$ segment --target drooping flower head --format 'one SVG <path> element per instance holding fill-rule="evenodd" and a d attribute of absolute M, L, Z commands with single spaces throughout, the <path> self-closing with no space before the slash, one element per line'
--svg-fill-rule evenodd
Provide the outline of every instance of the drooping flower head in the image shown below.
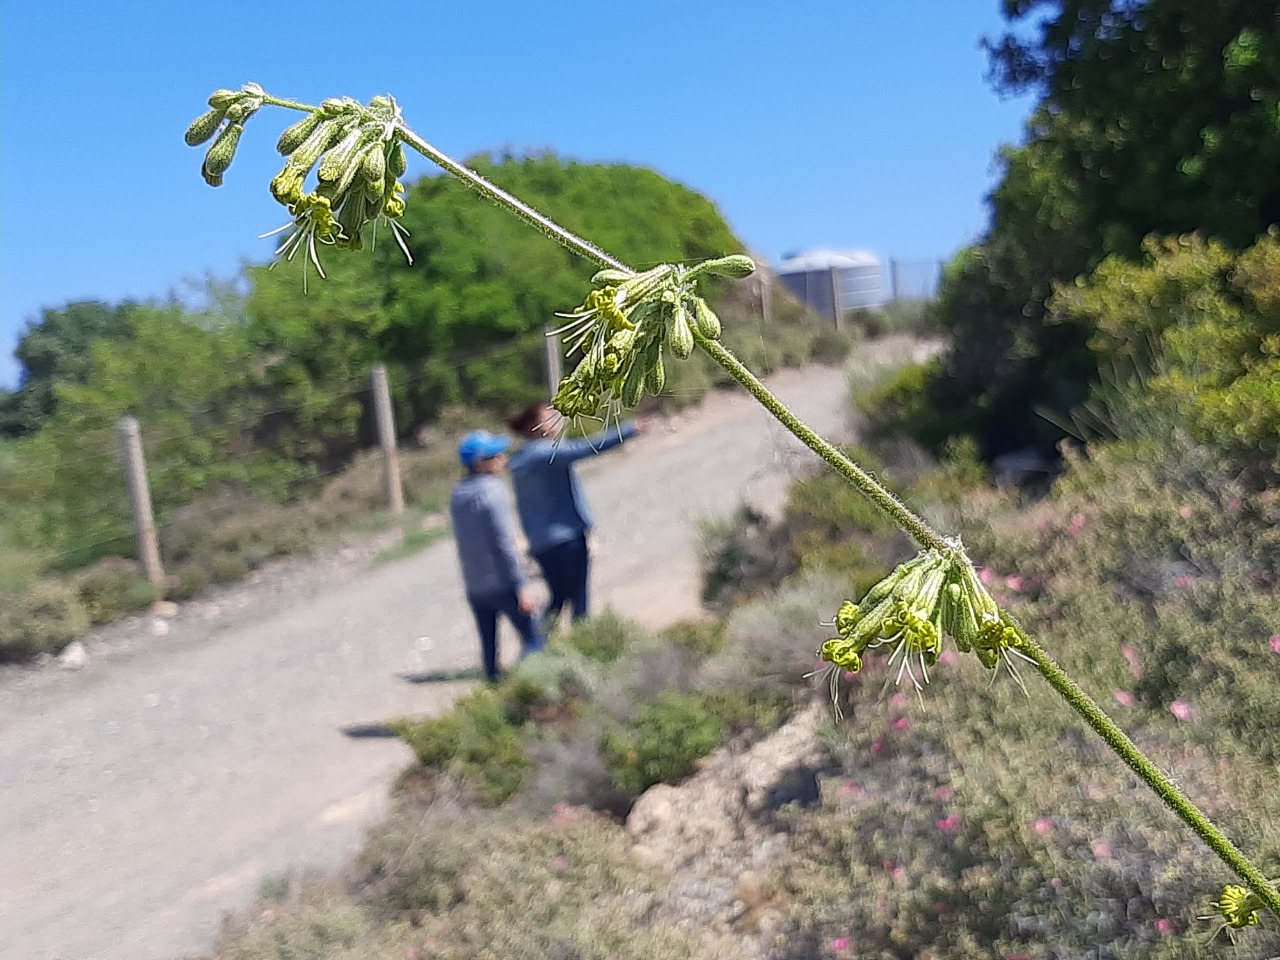
<path fill-rule="evenodd" d="M 646 392 L 657 396 L 665 386 L 665 351 L 685 360 L 693 350 L 696 332 L 706 339 L 718 339 L 721 329 L 718 317 L 697 291 L 697 280 L 704 275 L 746 277 L 755 267 L 746 256 L 734 255 L 705 261 L 692 267 L 666 263 L 640 273 L 611 268 L 599 271 L 592 279 L 596 286 L 577 309 L 559 316 L 570 321 L 551 333 L 561 336 L 567 354 L 581 354 L 578 364 L 562 381 L 551 405 L 566 418 L 616 417 L 620 410 L 635 406 Z"/>

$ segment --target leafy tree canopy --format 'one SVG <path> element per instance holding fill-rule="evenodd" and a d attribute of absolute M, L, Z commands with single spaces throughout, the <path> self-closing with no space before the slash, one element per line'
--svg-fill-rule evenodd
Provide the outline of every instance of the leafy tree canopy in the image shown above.
<path fill-rule="evenodd" d="M 482 202 L 452 177 L 421 178 L 412 188 L 403 221 L 414 263 L 408 264 L 390 237 L 381 235 L 368 255 L 329 256 L 324 262 L 328 281 L 310 280 L 306 297 L 301 294 L 301 261 L 252 271 L 251 336 L 280 359 L 272 375 L 290 384 L 337 383 L 365 377 L 369 361 L 380 359 L 399 367 L 399 399 L 413 404 L 412 419 L 429 416 L 445 403 L 465 401 L 505 405 L 530 399 L 543 391 L 541 330 L 583 299 L 593 267 L 500 210 Z M 542 155 L 470 158 L 469 165 L 536 208 L 636 266 L 721 255 L 743 249 L 709 200 L 649 170 L 626 165 L 578 163 Z"/>
<path fill-rule="evenodd" d="M 957 407 L 971 411 L 963 431 L 979 438 L 988 457 L 1029 443 L 1048 450 L 1062 433 L 1051 425 L 1084 397 L 1098 367 L 1088 348 L 1094 320 L 1083 313 L 1047 315 L 1046 304 L 1056 287 L 1086 275 L 1108 256 L 1138 260 L 1145 236 L 1199 233 L 1239 250 L 1280 219 L 1280 5 L 1246 0 L 1207 4 L 1186 0 L 1004 0 L 1009 32 L 989 44 L 993 81 L 1001 91 L 1040 94 L 1023 146 L 1002 151 L 1003 176 L 990 197 L 992 220 L 985 239 L 955 263 L 944 282 L 938 319 L 953 335 L 951 350 L 925 388 L 929 403 L 940 411 L 932 435 L 948 434 Z"/>

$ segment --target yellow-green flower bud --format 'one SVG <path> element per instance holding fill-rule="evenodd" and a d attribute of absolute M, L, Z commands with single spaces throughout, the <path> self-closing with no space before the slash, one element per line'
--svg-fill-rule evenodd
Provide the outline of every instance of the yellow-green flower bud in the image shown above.
<path fill-rule="evenodd" d="M 207 151 L 202 170 L 206 181 L 215 186 L 220 184 L 222 175 L 229 167 L 233 159 L 244 128 L 242 124 L 237 122 L 229 122 Z M 215 178 L 219 183 L 214 183 Z"/>
<path fill-rule="evenodd" d="M 277 143 L 277 151 L 287 157 L 300 147 L 325 118 L 321 112 L 317 111 L 308 115 L 285 129 L 281 134 Z"/>
<path fill-rule="evenodd" d="M 337 181 L 341 179 L 351 161 L 362 136 L 362 130 L 357 126 L 353 126 L 337 144 L 324 153 L 321 158 L 317 174 L 318 178 L 323 181 Z"/>
<path fill-rule="evenodd" d="M 305 174 L 291 163 L 287 163 L 283 169 L 271 180 L 270 187 L 273 196 L 277 201 L 286 206 L 290 206 L 297 203 L 303 195 L 303 185 Z"/>
<path fill-rule="evenodd" d="M 188 146 L 197 146 L 209 140 L 217 130 L 225 115 L 225 111 L 215 108 L 202 114 L 191 123 L 185 132 L 184 139 Z"/>
<path fill-rule="evenodd" d="M 244 94 L 240 91 L 234 91 L 226 89 L 219 89 L 213 92 L 208 99 L 208 104 L 211 108 L 225 112 L 230 107 L 239 101 Z"/>
<path fill-rule="evenodd" d="M 703 298 L 696 296 L 693 300 L 693 315 L 698 332 L 705 338 L 714 340 L 719 338 L 721 331 L 721 324 L 719 319 Z"/>
<path fill-rule="evenodd" d="M 333 118 L 349 112 L 350 106 L 347 101 L 341 98 L 328 98 L 321 103 L 321 111 L 328 117 Z"/>
<path fill-rule="evenodd" d="M 397 197 L 393 196 L 386 199 L 383 205 L 382 210 L 383 214 L 388 217 L 394 219 L 400 218 L 403 214 L 406 208 L 405 201 Z"/>
<path fill-rule="evenodd" d="M 326 119 L 321 121 L 306 138 L 291 154 L 290 161 L 305 173 L 310 171 L 325 150 L 340 137 L 344 128 L 341 120 Z"/>
<path fill-rule="evenodd" d="M 678 359 L 687 359 L 692 352 L 694 345 L 694 340 L 688 312 L 682 303 L 677 303 L 672 312 L 667 326 L 666 335 L 667 344 Z"/>
<path fill-rule="evenodd" d="M 653 363 L 646 368 L 645 383 L 646 387 L 650 393 L 656 396 L 660 394 L 665 386 L 665 372 L 660 352 Z"/>
<path fill-rule="evenodd" d="M 407 167 L 407 160 L 402 144 L 398 140 L 389 147 L 386 158 L 386 166 L 387 172 L 391 177 L 398 178 L 405 174 Z"/>
<path fill-rule="evenodd" d="M 754 271 L 755 265 L 751 258 L 744 255 L 732 255 L 724 257 L 708 260 L 696 265 L 689 273 L 694 276 L 704 273 L 738 279 L 746 277 Z"/>
<path fill-rule="evenodd" d="M 377 144 L 364 157 L 362 168 L 362 175 L 371 184 L 377 184 L 377 191 L 380 195 L 383 189 L 386 170 L 386 155 L 381 145 Z"/>

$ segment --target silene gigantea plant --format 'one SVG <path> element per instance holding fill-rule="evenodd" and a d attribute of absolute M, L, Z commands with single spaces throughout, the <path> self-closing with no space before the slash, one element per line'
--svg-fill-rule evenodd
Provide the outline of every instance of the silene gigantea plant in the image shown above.
<path fill-rule="evenodd" d="M 1259 924 L 1264 909 L 1280 920 L 1280 890 L 1137 747 L 1117 725 L 994 600 L 980 580 L 959 539 L 941 536 L 864 470 L 801 421 L 719 342 L 720 320 L 697 290 L 704 276 L 743 278 L 755 269 L 749 257 L 733 254 L 692 265 L 664 264 L 639 272 L 554 222 L 422 139 L 406 124 L 395 98 L 375 95 L 366 105 L 345 96 L 310 105 L 274 97 L 252 82 L 237 91 L 218 89 L 184 136 L 191 147 L 210 143 L 200 172 L 211 186 L 221 185 L 248 122 L 263 106 L 283 107 L 303 114 L 280 134 L 277 144 L 285 165 L 270 183 L 271 194 L 291 215 L 276 255 L 290 261 L 301 252 L 323 278 L 320 247 L 361 248 L 366 234 L 385 225 L 411 263 L 402 225 L 406 147 L 424 156 L 486 198 L 599 267 L 583 304 L 561 316 L 568 322 L 557 331 L 580 360 L 561 382 L 551 404 L 566 418 L 615 420 L 645 395 L 663 391 L 667 358 L 684 360 L 699 348 L 722 367 L 782 424 L 918 542 L 922 551 L 870 589 L 859 602 L 845 601 L 829 623 L 837 634 L 820 646 L 833 688 L 843 671 L 857 672 L 870 651 L 885 654 L 896 678 L 920 692 L 948 637 L 961 654 L 972 654 L 989 670 L 1005 669 L 1025 691 L 1017 664 L 1029 665 L 1243 882 L 1226 884 L 1211 905 L 1228 932 Z"/>

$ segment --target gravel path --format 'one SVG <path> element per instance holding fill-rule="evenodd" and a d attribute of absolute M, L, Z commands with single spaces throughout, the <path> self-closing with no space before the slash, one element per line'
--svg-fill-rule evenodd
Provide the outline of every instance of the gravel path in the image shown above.
<path fill-rule="evenodd" d="M 223 911 L 243 906 L 255 896 L 263 878 L 302 866 L 336 870 L 359 848 L 365 828 L 383 811 L 388 784 L 410 755 L 396 740 L 349 739 L 341 728 L 399 715 L 437 712 L 465 688 L 465 683 L 410 684 L 400 674 L 474 667 L 479 647 L 460 593 L 452 542 L 446 539 L 411 557 L 378 566 L 368 562 L 369 551 L 307 562 L 224 594 L 217 604 L 189 604 L 170 622 L 137 617 L 90 644 L 87 664 L 75 671 L 56 666 L 0 673 L 0 955 L 7 960 L 158 960 L 210 949 Z M 742 498 L 769 509 L 780 504 L 788 479 L 816 460 L 739 391 L 713 393 L 703 404 L 581 471 L 598 521 L 592 602 L 658 627 L 698 613 L 697 518 L 729 513 Z M 834 437 L 844 429 L 844 373 L 827 367 L 781 373 L 770 383 L 810 425 Z M 512 636 L 503 633 L 504 655 L 514 654 Z"/>

